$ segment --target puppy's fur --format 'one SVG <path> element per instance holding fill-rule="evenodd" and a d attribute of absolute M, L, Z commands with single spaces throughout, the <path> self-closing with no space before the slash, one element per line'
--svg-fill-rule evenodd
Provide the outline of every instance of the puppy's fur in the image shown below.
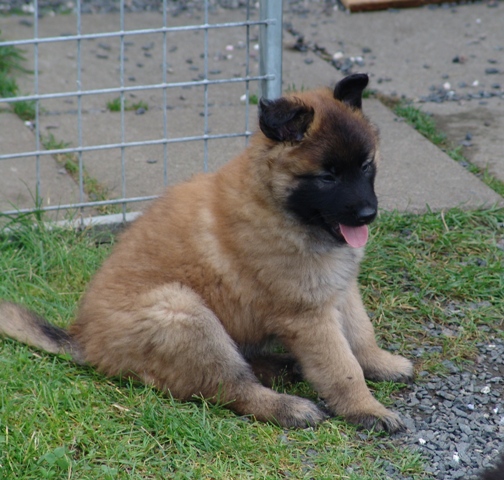
<path fill-rule="evenodd" d="M 487 468 L 481 475 L 481 480 L 504 480 L 504 451 L 500 456 L 495 466 Z"/>
<path fill-rule="evenodd" d="M 377 132 L 361 111 L 361 95 L 369 79 L 362 73 L 344 78 L 333 90 L 325 89 L 299 93 L 260 103 L 259 130 L 252 138 L 248 148 L 216 173 L 195 176 L 191 181 L 172 187 L 125 232 L 113 252 L 95 276 L 68 331 L 58 329 L 22 307 L 6 302 L 0 305 L 0 332 L 53 353 L 70 352 L 76 361 L 88 363 L 107 375 L 129 375 L 183 400 L 198 395 L 227 404 L 234 411 L 288 427 L 302 427 L 320 422 L 326 415 L 315 404 L 303 398 L 277 393 L 259 382 L 270 385 L 277 370 L 286 369 L 295 378 L 295 364 L 323 398 L 331 413 L 367 427 L 393 432 L 403 428 L 399 418 L 373 398 L 363 379 L 404 381 L 413 375 L 410 361 L 381 350 L 375 341 L 373 328 L 362 303 L 356 279 L 369 224 L 377 214 L 377 202 L 373 185 L 379 153 Z M 263 350 L 272 338 L 278 340 L 292 355 L 275 356 Z"/>

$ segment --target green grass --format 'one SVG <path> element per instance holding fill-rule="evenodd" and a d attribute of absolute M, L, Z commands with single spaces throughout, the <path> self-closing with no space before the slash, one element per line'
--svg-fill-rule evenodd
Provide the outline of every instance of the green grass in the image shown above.
<path fill-rule="evenodd" d="M 475 345 L 493 335 L 502 335 L 504 303 L 504 277 L 501 270 L 504 260 L 502 225 L 504 221 L 504 209 L 469 213 L 453 210 L 439 214 L 432 213 L 420 216 L 392 214 L 383 214 L 373 230 L 375 241 L 371 240 L 362 271 L 362 283 L 367 286 L 364 292 L 365 302 L 374 314 L 374 322 L 385 344 L 397 343 L 405 354 L 420 342 L 428 346 L 436 345 L 442 347 L 442 354 L 437 356 L 426 355 L 423 364 L 417 367 L 436 370 L 442 368 L 438 363 L 445 358 L 461 362 L 474 359 Z M 439 327 L 440 335 L 434 339 L 424 328 L 426 324 L 433 324 Z"/>
<path fill-rule="evenodd" d="M 11 74 L 17 72 L 29 73 L 29 71 L 23 67 L 23 63 L 26 60 L 23 54 L 22 50 L 14 46 L 6 45 L 8 46 L 0 46 L 0 72 Z M 1 29 L 0 34 L 1 36 Z"/>
<path fill-rule="evenodd" d="M 368 88 L 365 88 L 362 94 L 362 98 L 364 99 L 373 98 L 377 96 L 377 94 L 376 90 Z"/>
<path fill-rule="evenodd" d="M 143 101 L 134 102 L 132 103 L 125 99 L 124 104 L 124 110 L 127 111 L 137 110 L 142 108 L 147 111 L 149 107 L 147 103 Z M 121 98 L 117 97 L 110 101 L 106 105 L 108 110 L 112 112 L 121 112 Z"/>
<path fill-rule="evenodd" d="M 298 88 L 295 83 L 291 83 L 293 84 L 288 84 L 286 88 L 285 89 L 285 93 L 288 94 L 299 92 L 303 92 L 307 90 L 303 84 Z"/>
<path fill-rule="evenodd" d="M 382 96 L 380 99 L 387 105 L 392 107 L 395 114 L 403 118 L 420 133 L 430 141 L 447 153 L 453 160 L 464 164 L 469 171 L 477 176 L 486 184 L 500 195 L 504 197 L 504 183 L 493 176 L 485 169 L 483 169 L 472 163 L 463 155 L 461 146 L 454 147 L 447 139 L 445 134 L 439 131 L 433 119 L 430 115 L 411 105 L 401 101 L 392 103 Z"/>
<path fill-rule="evenodd" d="M 338 419 L 327 421 L 315 429 L 285 431 L 275 426 L 241 418 L 226 410 L 201 401 L 185 403 L 177 402 L 148 387 L 103 377 L 90 368 L 75 365 L 63 357 L 49 355 L 9 340 L 1 340 L 0 348 L 0 478 L 37 479 L 78 479 L 217 478 L 221 479 L 344 478 L 355 480 L 378 480 L 390 478 L 387 470 L 394 467 L 394 478 L 425 479 L 421 459 L 417 454 L 397 448 L 389 437 L 372 433 L 364 435 Z M 425 354 L 416 368 L 440 372 L 444 358 L 464 363 L 474 360 L 476 344 L 496 335 L 503 336 L 504 280 L 502 274 L 504 209 L 478 212 L 449 211 L 442 214 L 408 215 L 382 213 L 373 228 L 361 276 L 365 302 L 373 317 L 380 342 L 406 354 L 419 345 L 442 347 L 437 354 Z M 110 251 L 110 244 L 98 242 L 92 233 L 46 229 L 42 223 L 31 227 L 32 216 L 9 223 L 10 230 L 0 238 L 0 298 L 21 302 L 60 325 L 68 324 L 78 301 L 92 275 Z M 380 400 L 389 405 L 400 386 L 390 382 L 368 383 Z M 314 393 L 307 384 L 286 387 L 289 392 L 314 397 Z M 431 323 L 439 326 L 440 336 L 431 336 L 423 328 Z"/>
<path fill-rule="evenodd" d="M 259 100 L 258 95 L 254 94 L 250 94 L 249 97 L 249 104 L 252 105 L 257 105 L 259 104 Z"/>
<path fill-rule="evenodd" d="M 18 86 L 14 78 L 12 78 L 9 74 L 4 71 L 0 70 L 0 98 L 5 98 L 12 97 L 16 95 L 18 91 Z"/>
<path fill-rule="evenodd" d="M 17 96 L 19 93 L 19 88 L 15 76 L 20 73 L 32 73 L 22 65 L 26 60 L 21 49 L 13 46 L 0 46 L 0 98 L 8 98 Z M 12 111 L 22 119 L 26 121 L 35 119 L 35 101 L 19 101 L 10 104 Z"/>
<path fill-rule="evenodd" d="M 21 100 L 11 104 L 12 111 L 20 118 L 25 121 L 31 121 L 35 119 L 36 115 L 36 101 L 32 100 Z"/>

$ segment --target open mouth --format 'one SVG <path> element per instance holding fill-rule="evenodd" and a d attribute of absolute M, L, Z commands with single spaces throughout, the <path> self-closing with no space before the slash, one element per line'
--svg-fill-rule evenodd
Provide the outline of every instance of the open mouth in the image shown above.
<path fill-rule="evenodd" d="M 365 246 L 368 240 L 369 232 L 367 225 L 357 226 L 358 227 L 350 226 L 338 223 L 329 224 L 332 235 L 339 240 L 345 243 L 354 248 L 359 248 Z"/>

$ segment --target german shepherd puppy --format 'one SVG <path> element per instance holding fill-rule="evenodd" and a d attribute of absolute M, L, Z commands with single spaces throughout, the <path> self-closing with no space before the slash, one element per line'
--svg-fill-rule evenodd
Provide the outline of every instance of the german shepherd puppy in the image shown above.
<path fill-rule="evenodd" d="M 191 180 L 171 188 L 129 227 L 92 281 L 82 301 L 75 322 L 66 330 L 55 327 L 22 307 L 8 302 L 0 304 L 0 333 L 53 353 L 69 352 L 76 361 L 92 365 L 105 374 L 131 376 L 183 400 L 197 395 L 224 404 L 236 412 L 287 427 L 305 427 L 319 423 L 327 414 L 307 399 L 276 392 L 267 387 L 278 370 L 300 371 L 317 391 L 331 413 L 368 428 L 393 432 L 404 428 L 398 416 L 381 405 L 368 390 L 364 379 L 404 381 L 412 376 L 412 363 L 377 347 L 373 327 L 364 309 L 357 283 L 358 267 L 368 235 L 368 226 L 378 213 L 374 182 L 379 154 L 377 131 L 361 112 L 362 92 L 369 80 L 365 73 L 345 77 L 333 88 L 296 93 L 274 100 L 261 100 L 259 108 L 259 131 L 253 136 L 247 149 L 215 173 L 198 175 Z M 275 355 L 265 351 L 271 339 L 277 339 L 291 355 Z"/>
<path fill-rule="evenodd" d="M 481 475 L 481 480 L 504 480 L 504 451 L 500 456 L 495 466 L 487 468 Z"/>

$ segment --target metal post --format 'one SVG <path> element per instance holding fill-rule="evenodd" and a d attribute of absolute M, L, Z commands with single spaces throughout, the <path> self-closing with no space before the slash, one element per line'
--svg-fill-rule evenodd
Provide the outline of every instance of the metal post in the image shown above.
<path fill-rule="evenodd" d="M 260 75 L 272 75 L 271 79 L 260 80 L 260 96 L 268 99 L 272 99 L 280 97 L 282 92 L 282 0 L 260 0 L 260 20 L 268 23 L 260 25 L 259 45 L 260 47 Z"/>

